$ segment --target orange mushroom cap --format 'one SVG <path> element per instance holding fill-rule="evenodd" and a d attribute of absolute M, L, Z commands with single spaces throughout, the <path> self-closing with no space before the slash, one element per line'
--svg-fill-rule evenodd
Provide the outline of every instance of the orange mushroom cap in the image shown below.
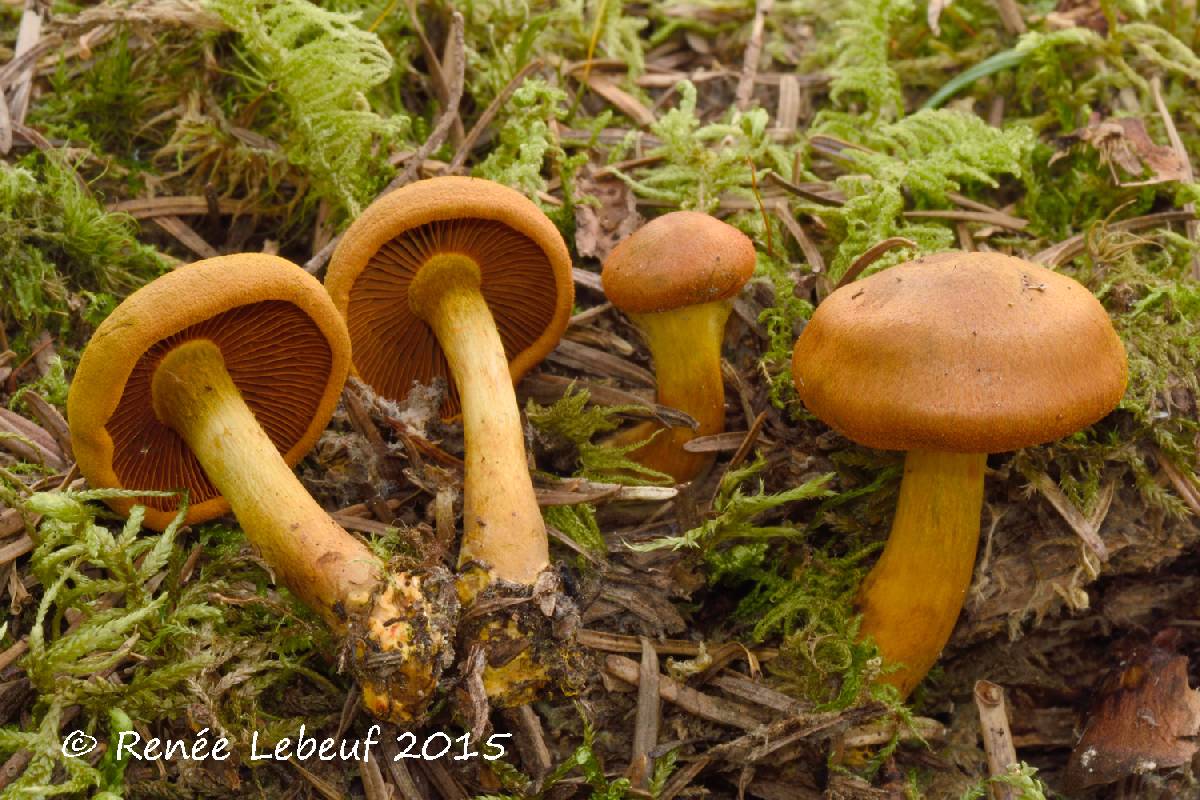
<path fill-rule="evenodd" d="M 689 211 L 679 211 L 666 214 L 651 221 L 620 242 L 603 263 L 602 284 L 607 297 L 617 308 L 630 313 L 657 312 L 726 299 L 737 294 L 753 274 L 756 260 L 754 247 L 749 238 L 730 225 L 704 213 Z"/>
<path fill-rule="evenodd" d="M 208 339 L 220 347 L 225 366 L 246 403 L 289 467 L 299 461 L 315 444 L 334 411 L 349 368 L 350 345 L 343 322 L 319 282 L 293 263 L 267 254 L 237 254 L 195 262 L 164 275 L 131 295 L 99 326 L 83 354 L 69 391 L 68 410 L 72 443 L 80 470 L 93 487 L 189 491 L 188 523 L 201 522 L 228 512 L 230 506 L 212 485 L 184 440 L 155 416 L 150 383 L 160 359 L 175 346 L 194 339 Z M 146 525 L 161 530 L 175 518 L 174 499 L 146 497 Z M 108 504 L 125 515 L 138 500 L 113 498 Z"/>
<path fill-rule="evenodd" d="M 333 255 L 325 282 L 336 307 L 346 317 L 354 352 L 354 372 L 381 395 L 402 400 L 415 382 L 423 384 L 438 376 L 445 378 L 450 389 L 443 412 L 450 416 L 458 411 L 458 395 L 444 355 L 431 329 L 410 307 L 409 288 L 420 268 L 434 255 L 452 253 L 466 255 L 480 267 L 482 294 L 495 321 L 515 383 L 555 347 L 567 326 L 574 298 L 570 256 L 558 230 L 536 205 L 517 191 L 493 182 L 469 177 L 447 176 L 415 182 L 375 200 L 347 229 Z"/>
<path fill-rule="evenodd" d="M 908 262 L 839 288 L 821 303 L 795 344 L 792 367 L 796 388 L 809 410 L 852 440 L 879 449 L 984 453 L 1008 451 L 1058 439 L 1096 422 L 1114 408 L 1124 393 L 1127 379 L 1127 356 L 1106 312 L 1089 290 L 1071 278 L 1017 258 L 993 252 L 946 252 Z"/>

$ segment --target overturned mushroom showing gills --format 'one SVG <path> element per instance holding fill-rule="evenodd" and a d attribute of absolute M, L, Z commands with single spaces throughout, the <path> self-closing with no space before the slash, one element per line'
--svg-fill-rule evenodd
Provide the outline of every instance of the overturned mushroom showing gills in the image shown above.
<path fill-rule="evenodd" d="M 82 357 L 67 398 L 71 435 L 80 470 L 92 486 L 146 490 L 188 490 L 187 523 L 199 523 L 233 510 L 246 535 L 279 580 L 347 640 L 348 659 L 369 711 L 382 718 L 405 724 L 421 715 L 437 684 L 456 607 L 447 582 L 434 576 L 389 575 L 381 561 L 324 513 L 290 470 L 316 442 L 334 410 L 349 366 L 349 343 L 344 324 L 318 281 L 290 262 L 263 254 L 244 254 L 203 260 L 162 276 L 129 297 L 99 326 Z M 175 499 L 146 497 L 146 525 L 161 530 L 177 515 Z M 135 501 L 124 497 L 108 501 L 115 510 L 126 515 Z"/>
<path fill-rule="evenodd" d="M 528 595 L 549 563 L 547 534 L 530 478 L 514 384 L 554 347 L 566 328 L 573 300 L 572 265 L 564 242 L 551 221 L 524 195 L 493 182 L 463 177 L 443 177 L 413 183 L 378 199 L 347 229 L 332 258 L 326 280 L 327 289 L 347 321 L 354 352 L 354 371 L 381 396 L 402 400 L 415 383 L 427 383 L 438 377 L 450 378 L 450 392 L 443 413 L 450 417 L 461 409 L 465 443 L 465 466 L 459 594 L 465 604 L 487 589 Z M 523 702 L 542 681 L 527 651 L 499 667 L 493 658 L 484 677 L 490 696 L 499 704 Z M 494 643 L 518 637 L 515 618 L 489 623 L 481 637 Z M 500 636 L 500 627 L 514 635 Z"/>
<path fill-rule="evenodd" d="M 693 438 L 723 432 L 725 418 L 724 387 L 721 371 L 721 347 L 732 300 L 751 276 L 755 267 L 755 252 L 751 241 L 737 229 L 707 214 L 682 210 L 658 217 L 622 241 L 606 259 L 601 276 L 606 297 L 641 329 L 650 349 L 657 380 L 657 402 L 686 412 L 698 422 L 697 430 L 680 427 L 663 429 L 655 422 L 645 422 L 614 437 L 612 444 L 626 445 L 654 436 L 648 443 L 632 451 L 630 457 L 642 465 L 671 475 L 678 483 L 692 479 L 713 461 L 711 455 L 686 452 L 682 447 Z"/>
<path fill-rule="evenodd" d="M 858 600 L 863 617 L 863 634 L 873 637 L 886 660 L 903 668 L 883 678 L 907 695 L 933 666 L 953 629 L 970 585 L 977 547 L 987 453 L 1010 451 L 1062 438 L 1101 419 L 1120 402 L 1128 378 L 1125 351 L 1103 307 L 1084 286 L 1067 277 L 1025 261 L 997 253 L 946 252 L 902 264 L 836 290 L 819 307 L 795 344 L 793 373 L 797 390 L 810 411 L 847 437 L 868 447 L 907 451 L 897 510 L 884 552 L 860 589 Z"/>

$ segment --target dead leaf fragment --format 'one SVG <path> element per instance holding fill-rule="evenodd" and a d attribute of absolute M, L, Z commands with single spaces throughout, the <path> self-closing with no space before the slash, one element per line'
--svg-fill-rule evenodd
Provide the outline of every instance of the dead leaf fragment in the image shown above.
<path fill-rule="evenodd" d="M 940 17 L 942 13 L 954 0 L 929 0 L 927 7 L 927 22 L 930 29 L 934 36 L 940 36 Z"/>
<path fill-rule="evenodd" d="M 1131 775 L 1180 766 L 1189 762 L 1200 748 L 1195 738 L 1200 732 L 1200 691 L 1191 689 L 1188 683 L 1188 659 L 1174 652 L 1172 645 L 1178 634 L 1170 630 L 1162 632 L 1148 647 L 1136 649 L 1118 671 L 1109 677 L 1101 689 L 1099 702 L 1069 760 L 1067 772 L 1068 787 L 1073 791 L 1116 781 Z"/>
<path fill-rule="evenodd" d="M 1114 180 L 1119 186 L 1140 186 L 1166 182 L 1187 180 L 1188 171 L 1186 162 L 1169 146 L 1155 144 L 1151 139 L 1142 120 L 1134 117 L 1102 119 L 1098 114 L 1093 114 L 1087 127 L 1072 134 L 1081 141 L 1094 147 L 1112 172 Z M 1122 181 L 1117 175 L 1114 165 L 1137 180 Z"/>
<path fill-rule="evenodd" d="M 581 202 L 576 207 L 576 245 L 579 254 L 584 257 L 591 257 L 603 261 L 620 240 L 625 238 L 641 226 L 643 219 L 637 210 L 636 199 L 627 183 L 612 177 L 595 179 L 589 170 L 579 177 L 577 187 L 579 193 L 595 199 L 595 203 Z"/>

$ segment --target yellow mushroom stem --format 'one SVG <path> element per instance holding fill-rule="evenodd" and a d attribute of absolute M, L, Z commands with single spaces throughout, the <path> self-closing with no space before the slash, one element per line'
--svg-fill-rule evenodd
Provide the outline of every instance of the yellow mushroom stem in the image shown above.
<path fill-rule="evenodd" d="M 980 527 L 986 454 L 911 451 L 907 452 L 897 508 L 889 538 L 880 559 L 864 581 L 857 598 L 863 617 L 862 635 L 873 637 L 887 664 L 902 664 L 901 669 L 881 678 L 907 696 L 933 666 L 951 634 L 964 603 L 973 572 Z"/>
<path fill-rule="evenodd" d="M 482 292 L 480 268 L 471 258 L 456 254 L 439 254 L 426 261 L 408 289 L 412 310 L 431 327 L 445 355 L 461 399 L 465 452 L 464 499 L 464 528 L 459 558 L 460 569 L 474 562 L 490 566 L 490 577 L 530 586 L 549 563 L 547 534 L 528 471 L 522 426 L 508 361 L 497 328 Z M 464 603 L 483 586 L 470 586 L 465 592 Z"/>
<path fill-rule="evenodd" d="M 153 405 L 157 417 L 185 440 L 213 485 L 225 497 L 248 538 L 280 581 L 327 622 L 336 633 L 346 635 L 356 623 L 360 628 L 357 657 L 368 659 L 383 654 L 390 657 L 389 671 L 403 674 L 402 686 L 389 685 L 389 678 L 357 673 L 370 711 L 399 723 L 419 714 L 437 679 L 429 652 L 440 649 L 440 641 L 426 642 L 414 652 L 410 643 L 426 604 L 418 578 L 405 575 L 387 576 L 382 562 L 359 541 L 335 523 L 305 490 L 246 404 L 225 367 L 220 349 L 210 340 L 192 340 L 172 349 L 161 361 L 152 378 Z"/>
<path fill-rule="evenodd" d="M 683 450 L 683 445 L 694 438 L 723 432 L 725 417 L 724 386 L 721 370 L 721 352 L 726 322 L 732 307 L 731 301 L 721 300 L 668 311 L 648 313 L 632 313 L 628 315 L 643 333 L 650 351 L 657 380 L 657 403 L 680 410 L 693 417 L 699 423 L 696 431 L 686 427 L 664 428 L 659 422 L 644 422 L 613 437 L 610 443 L 620 446 L 648 438 L 657 431 L 662 431 L 645 445 L 630 452 L 631 458 L 644 466 L 669 474 L 678 482 L 691 480 L 713 461 L 713 455 L 692 453 Z"/>

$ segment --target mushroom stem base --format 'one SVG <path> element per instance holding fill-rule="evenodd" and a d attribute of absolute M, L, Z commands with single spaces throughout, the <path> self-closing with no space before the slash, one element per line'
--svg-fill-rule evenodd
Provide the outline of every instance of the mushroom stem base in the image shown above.
<path fill-rule="evenodd" d="M 665 428 L 657 422 L 647 421 L 616 435 L 608 443 L 619 446 L 631 444 L 660 432 L 651 441 L 631 452 L 629 457 L 644 466 L 669 474 L 678 482 L 689 481 L 714 461 L 712 455 L 685 452 L 683 445 L 694 438 L 723 432 L 725 419 L 724 386 L 721 371 L 721 350 L 726 322 L 732 307 L 731 301 L 717 301 L 668 311 L 628 315 L 643 333 L 651 353 L 657 381 L 657 403 L 686 412 L 698 422 L 697 430 L 684 427 Z"/>
<path fill-rule="evenodd" d="M 453 594 L 437 588 L 435 581 L 407 575 L 388 576 L 381 561 L 330 518 L 301 485 L 251 411 L 227 371 L 219 348 L 209 340 L 193 340 L 174 348 L 162 359 L 151 381 L 155 414 L 184 438 L 215 488 L 227 499 L 247 537 L 280 582 L 325 620 L 336 633 L 347 636 L 351 667 L 362 686 L 367 707 L 378 716 L 403 724 L 422 714 L 442 668 L 440 661 L 456 609 Z"/>
<path fill-rule="evenodd" d="M 889 539 L 880 558 L 859 591 L 858 604 L 863 616 L 862 635 L 873 637 L 887 664 L 900 664 L 902 668 L 880 679 L 897 687 L 906 697 L 935 663 L 952 632 L 966 598 L 974 567 L 982 506 L 986 454 L 909 451 L 906 456 L 900 496 Z"/>

